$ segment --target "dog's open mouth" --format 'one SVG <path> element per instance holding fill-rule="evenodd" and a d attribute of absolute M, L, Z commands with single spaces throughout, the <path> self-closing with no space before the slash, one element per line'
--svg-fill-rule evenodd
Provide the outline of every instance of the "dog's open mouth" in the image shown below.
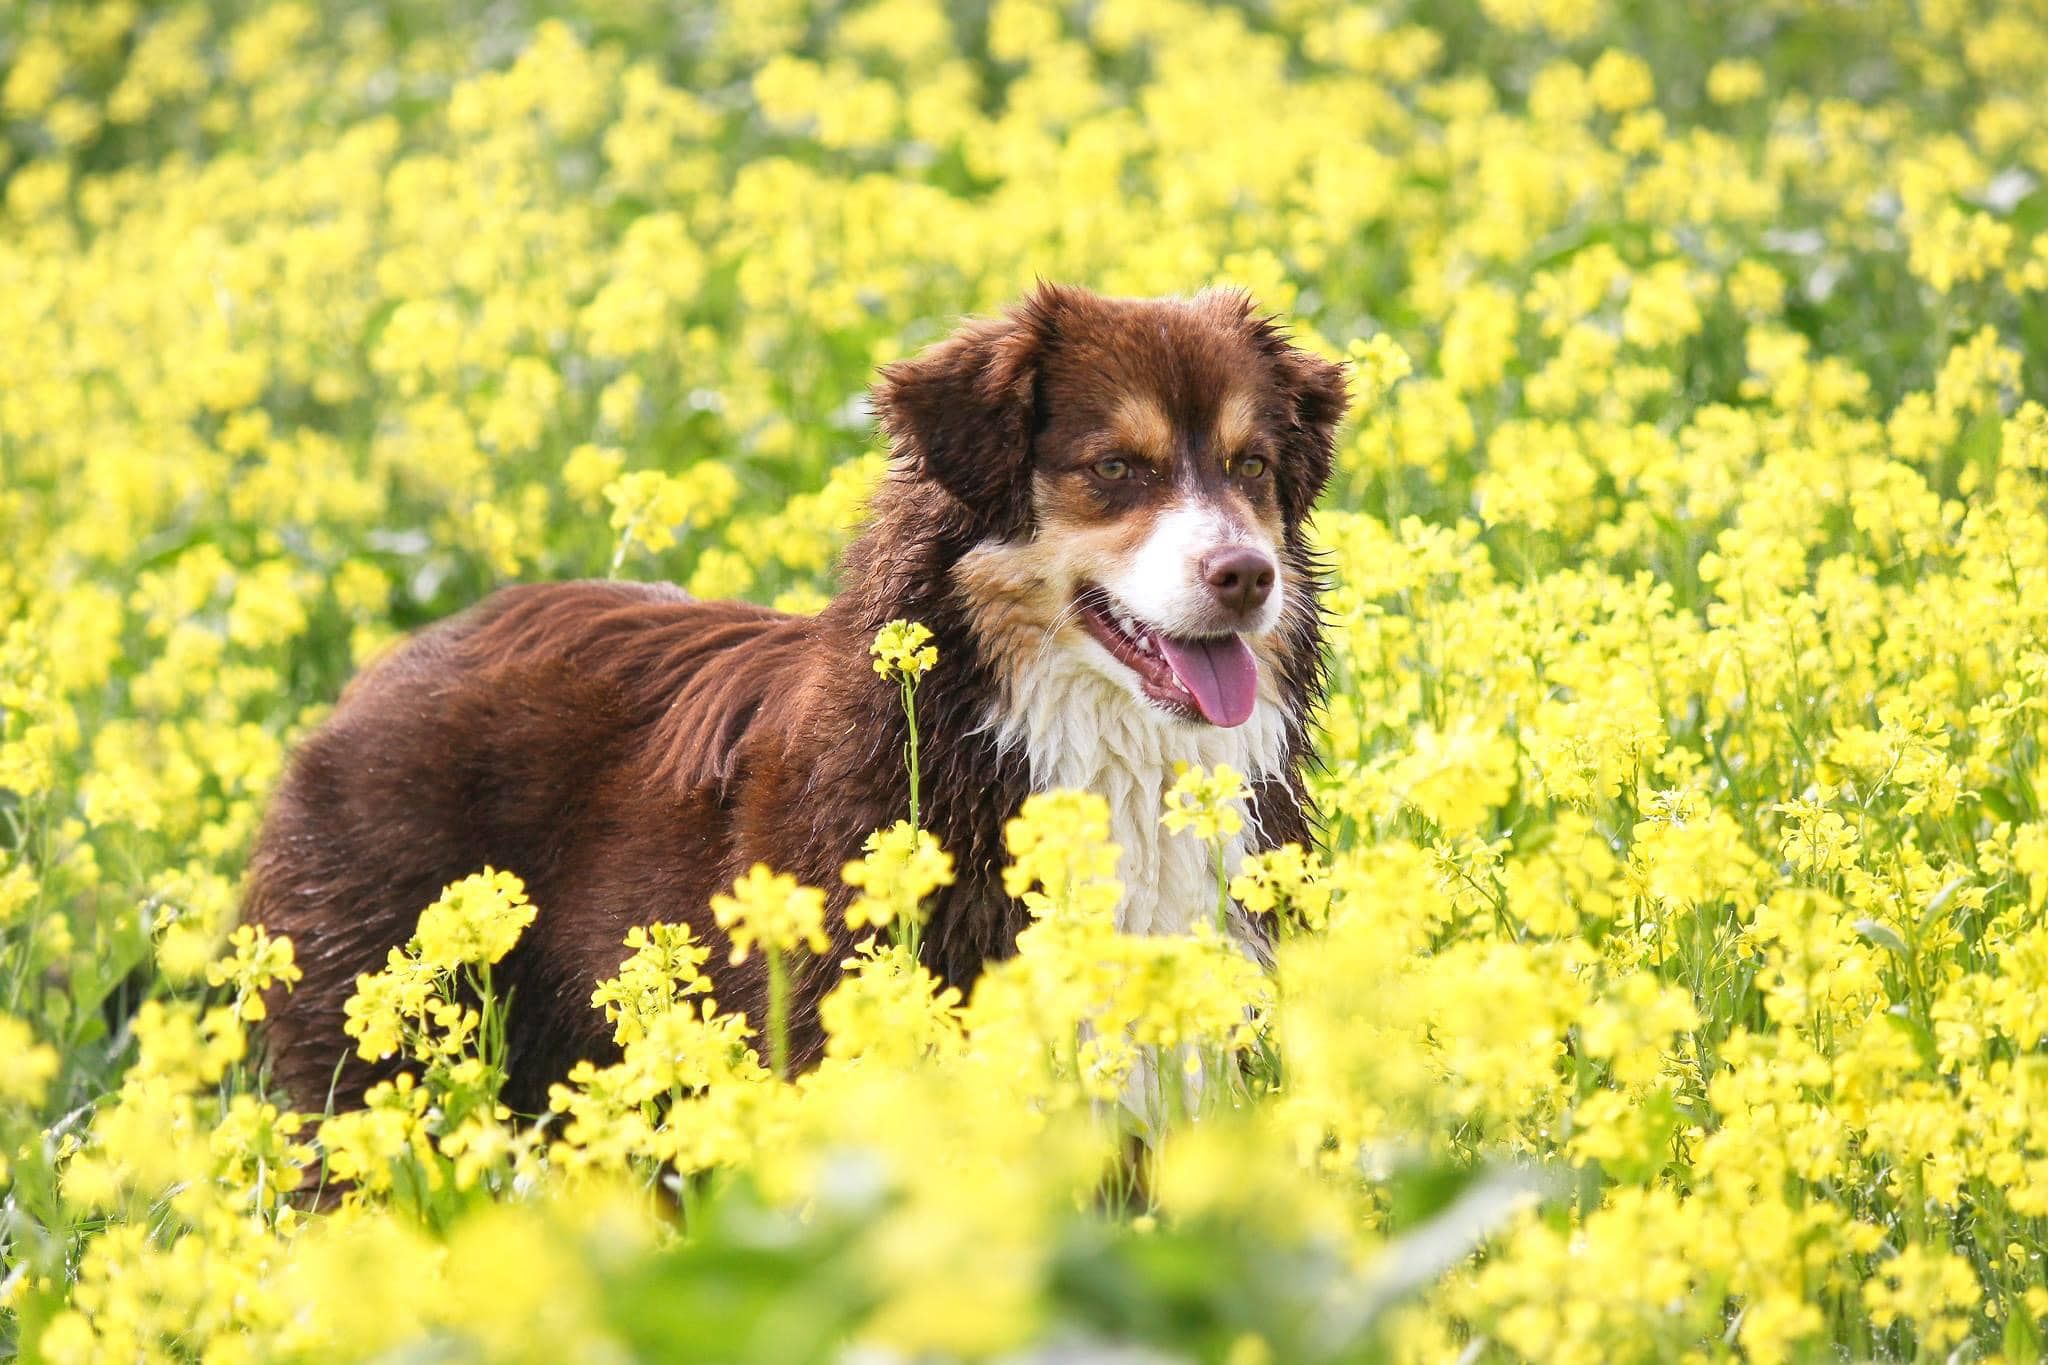
<path fill-rule="evenodd" d="M 1243 637 L 1234 633 L 1202 637 L 1177 637 L 1158 632 L 1123 609 L 1100 587 L 1089 583 L 1076 596 L 1079 619 L 1099 643 L 1137 675 L 1148 698 L 1168 710 L 1222 727 L 1240 726 L 1251 716 L 1256 701 L 1258 676 L 1256 659 Z"/>

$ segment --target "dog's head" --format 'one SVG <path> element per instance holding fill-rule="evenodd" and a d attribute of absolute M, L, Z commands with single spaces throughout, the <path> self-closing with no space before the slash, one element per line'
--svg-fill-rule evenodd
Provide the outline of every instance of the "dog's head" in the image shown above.
<path fill-rule="evenodd" d="M 1240 293 L 1212 291 L 1188 300 L 1110 299 L 1074 288 L 1042 286 L 1002 318 L 975 322 L 916 357 L 885 368 L 874 391 L 881 422 L 913 476 L 933 482 L 965 510 L 979 541 L 954 570 L 984 637 L 997 647 L 1074 649 L 1149 705 L 1192 722 L 1235 727 L 1250 717 L 1260 690 L 1260 659 L 1273 662 L 1272 634 L 1285 617 L 1313 615 L 1301 525 L 1332 471 L 1333 433 L 1348 401 L 1342 368 L 1297 348 Z"/>

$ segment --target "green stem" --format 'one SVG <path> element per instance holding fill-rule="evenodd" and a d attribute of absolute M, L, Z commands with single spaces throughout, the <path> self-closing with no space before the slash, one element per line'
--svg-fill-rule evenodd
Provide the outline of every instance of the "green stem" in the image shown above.
<path fill-rule="evenodd" d="M 909 821 L 913 831 L 921 830 L 921 783 L 920 740 L 915 707 L 915 681 L 907 673 L 901 677 L 901 690 L 908 735 L 905 752 L 909 787 Z M 901 924 L 901 942 L 907 949 L 913 961 L 918 959 L 922 928 L 914 915 Z"/>
<path fill-rule="evenodd" d="M 607 579 L 616 579 L 635 538 L 640 518 L 636 516 L 629 519 L 627 526 L 623 528 L 606 575 Z"/>
<path fill-rule="evenodd" d="M 780 1079 L 787 1079 L 789 1073 L 788 1056 L 788 1004 L 789 985 L 782 949 L 770 946 L 766 948 L 769 993 L 768 1006 L 772 1072 Z"/>
<path fill-rule="evenodd" d="M 479 1050 L 489 1081 L 493 1101 L 497 1097 L 502 1081 L 502 1049 L 500 1031 L 500 1014 L 495 997 L 491 964 L 485 961 L 480 967 L 481 1013 L 479 1027 Z"/>
<path fill-rule="evenodd" d="M 913 829 L 921 828 L 920 783 L 920 741 L 914 701 L 915 683 L 906 676 L 902 682 L 903 703 L 908 727 L 907 760 L 909 783 L 909 819 Z"/>
<path fill-rule="evenodd" d="M 1218 839 L 1212 841 L 1219 895 L 1216 914 L 1216 928 L 1219 935 L 1227 933 L 1228 913 L 1230 902 L 1224 841 Z"/>

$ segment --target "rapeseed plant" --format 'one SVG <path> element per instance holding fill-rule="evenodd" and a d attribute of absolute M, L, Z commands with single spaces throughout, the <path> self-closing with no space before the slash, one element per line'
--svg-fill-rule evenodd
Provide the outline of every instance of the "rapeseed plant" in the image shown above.
<path fill-rule="evenodd" d="M 884 624 L 870 647 L 875 672 L 884 679 L 898 682 L 907 730 L 904 758 L 909 790 L 908 830 L 921 832 L 921 796 L 922 774 L 916 704 L 917 683 L 938 663 L 938 650 L 931 642 L 931 631 L 921 623 L 898 620 Z M 915 915 L 905 919 L 907 941 L 915 952 L 918 935 Z"/>
<path fill-rule="evenodd" d="M 510 1358 L 973 1356 L 1138 1345 L 1199 1359 L 2041 1358 L 2048 1336 L 2048 368 L 2048 22 L 2029 4 L 1669 6 L 1618 0 L 1233 6 L 1166 0 L 714 4 L 677 32 L 665 6 L 329 9 L 291 0 L 156 6 L 0 0 L 0 531 L 0 1350 L 49 1359 L 345 1359 L 426 1351 Z M 811 612 L 883 466 L 860 395 L 869 374 L 1044 275 L 1137 294 L 1244 284 L 1321 353 L 1351 358 L 1358 408 L 1312 538 L 1327 570 L 1330 698 L 1318 729 L 1324 843 L 1233 860 L 1241 776 L 1190 771 L 1159 812 L 1218 859 L 1218 903 L 1279 915 L 1269 972 L 1220 933 L 1138 940 L 1115 933 L 1120 863 L 1098 798 L 1042 794 L 1009 830 L 1006 884 L 1032 922 L 965 1000 L 917 964 L 919 909 L 959 856 L 921 829 L 915 682 L 939 661 L 913 623 L 891 624 L 861 685 L 900 689 L 912 804 L 846 871 L 863 931 L 822 1010 L 823 1058 L 788 1076 L 785 1021 L 719 1009 L 727 963 L 652 906 L 593 995 L 619 1051 L 579 1066 L 539 1116 L 507 1110 L 495 964 L 545 908 L 487 868 L 422 907 L 418 934 L 348 1004 L 351 1043 L 388 1069 L 359 1110 L 298 1115 L 271 1100 L 257 1044 L 265 1000 L 317 949 L 235 926 L 236 878 L 291 741 L 395 638 L 511 579 L 628 574 Z M 823 893 L 759 869 L 719 902 L 737 948 L 778 976 L 821 941 Z"/>

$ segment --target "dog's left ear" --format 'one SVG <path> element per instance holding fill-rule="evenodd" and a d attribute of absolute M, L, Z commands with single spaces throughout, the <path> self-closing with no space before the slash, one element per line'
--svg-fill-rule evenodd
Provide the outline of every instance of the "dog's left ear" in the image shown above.
<path fill-rule="evenodd" d="M 1065 291 L 1043 284 L 1001 318 L 975 321 L 914 357 L 884 366 L 871 390 L 872 404 L 896 455 L 904 456 L 972 513 L 983 535 L 1014 540 L 1029 531 L 1031 516 L 1030 454 L 1036 418 L 1037 379 L 1042 357 L 1054 334 Z"/>
<path fill-rule="evenodd" d="M 1287 440 L 1290 450 L 1275 472 L 1283 513 L 1291 524 L 1300 524 L 1320 497 L 1334 470 L 1335 433 L 1349 406 L 1349 390 L 1345 368 L 1288 343 L 1275 359 L 1283 390 L 1289 394 L 1295 425 Z"/>
<path fill-rule="evenodd" d="M 1222 292 L 1218 302 L 1248 330 L 1255 346 L 1270 361 L 1280 414 L 1283 453 L 1274 472 L 1282 513 L 1290 527 L 1299 524 L 1320 497 L 1334 469 L 1335 433 L 1350 404 L 1346 368 L 1293 344 L 1277 316 L 1256 314 L 1250 295 L 1233 290 Z"/>

